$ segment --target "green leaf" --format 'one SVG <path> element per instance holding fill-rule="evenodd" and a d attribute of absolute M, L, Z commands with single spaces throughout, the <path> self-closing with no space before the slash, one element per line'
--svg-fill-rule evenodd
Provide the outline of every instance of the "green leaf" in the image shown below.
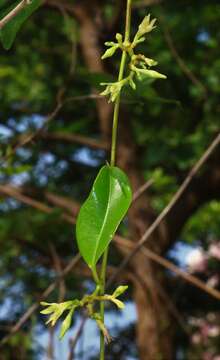
<path fill-rule="evenodd" d="M 130 205 L 132 198 L 132 193 L 127 176 L 123 172 L 123 171 L 116 167 L 104 166 L 101 169 L 96 178 L 89 196 L 81 208 L 79 214 L 76 225 L 76 235 L 80 253 L 90 268 L 94 268 L 97 262 L 107 247 L 114 235 L 121 221 L 125 215 Z"/>
<path fill-rule="evenodd" d="M 148 77 L 152 78 L 156 78 L 154 79 L 158 78 L 165 79 L 167 78 L 166 75 L 165 75 L 153 70 L 147 70 L 141 69 L 141 71 L 140 72 Z"/>
<path fill-rule="evenodd" d="M 116 39 L 121 46 L 123 42 L 123 38 L 122 34 L 118 33 L 116 35 Z"/>
<path fill-rule="evenodd" d="M 129 83 L 132 89 L 135 90 L 136 90 L 136 85 L 132 78 L 130 76 L 129 81 Z"/>
<path fill-rule="evenodd" d="M 101 58 L 103 60 L 105 59 L 113 56 L 118 48 L 119 48 L 119 44 L 118 46 L 117 44 L 113 46 L 106 50 L 105 52 Z"/>
<path fill-rule="evenodd" d="M 32 0 L 32 2 L 24 7 L 21 11 L 6 24 L 0 31 L 0 40 L 3 46 L 6 50 L 10 49 L 13 43 L 17 33 L 22 25 L 37 8 L 41 5 L 42 1 L 43 0 Z M 1 19 L 2 18 L 9 13 L 12 9 L 16 7 L 16 5 L 20 3 L 18 2 L 17 2 L 7 10 L 5 14 L 1 14 Z"/>
<path fill-rule="evenodd" d="M 112 295 L 115 299 L 116 298 L 123 294 L 128 288 L 128 286 L 119 286 L 114 292 Z"/>
<path fill-rule="evenodd" d="M 45 309 L 40 312 L 45 315 L 51 314 L 47 322 L 45 323 L 47 324 L 51 323 L 51 326 L 54 326 L 59 318 L 62 316 L 63 312 L 69 309 L 73 306 L 73 301 L 66 301 L 68 302 L 56 303 L 51 303 L 41 302 L 42 307 L 43 306 L 47 306 L 49 307 Z"/>
<path fill-rule="evenodd" d="M 73 308 L 68 314 L 62 323 L 62 324 L 59 337 L 60 341 L 62 339 L 71 326 L 72 318 L 75 308 Z"/>
<path fill-rule="evenodd" d="M 156 79 L 160 78 L 161 79 L 165 79 L 167 78 L 166 75 L 165 75 L 153 70 L 143 69 L 135 68 L 135 73 L 136 71 L 137 76 L 140 80 L 144 79 L 146 77 Z"/>
<path fill-rule="evenodd" d="M 138 32 L 137 35 L 138 33 L 138 38 L 142 36 L 147 33 L 151 32 L 155 27 L 154 25 L 156 21 L 156 19 L 151 20 L 150 17 L 150 13 L 147 17 L 146 15 L 143 20 L 139 26 Z"/>
<path fill-rule="evenodd" d="M 55 304 L 52 304 L 41 302 L 41 305 L 44 306 L 49 306 L 45 309 L 40 311 L 41 314 L 47 315 L 54 312 L 55 310 L 56 312 L 56 305 L 58 304 L 53 303 Z"/>

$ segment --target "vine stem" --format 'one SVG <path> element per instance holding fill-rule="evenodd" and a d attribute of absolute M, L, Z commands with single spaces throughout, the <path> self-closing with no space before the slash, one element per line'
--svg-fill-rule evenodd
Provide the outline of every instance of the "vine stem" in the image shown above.
<path fill-rule="evenodd" d="M 118 129 L 119 113 L 120 105 L 121 93 L 119 93 L 114 105 L 113 121 L 112 130 L 111 154 L 110 166 L 115 166 L 116 162 L 116 158 L 117 136 Z M 103 256 L 100 279 L 100 295 L 104 295 L 105 291 L 106 273 L 108 254 L 108 247 Z M 125 43 L 129 42 L 130 38 L 131 16 L 131 6 L 132 0 L 127 0 L 126 15 L 125 35 L 124 39 Z M 123 50 L 119 70 L 118 81 L 122 80 L 124 75 L 126 62 L 127 54 L 126 50 Z M 100 360 L 105 360 L 105 340 L 103 335 L 100 331 Z M 100 302 L 100 314 L 102 322 L 104 323 L 104 302 Z"/>

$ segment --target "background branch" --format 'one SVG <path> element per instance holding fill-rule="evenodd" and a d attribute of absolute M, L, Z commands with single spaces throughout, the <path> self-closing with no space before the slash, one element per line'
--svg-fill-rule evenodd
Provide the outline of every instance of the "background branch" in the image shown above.
<path fill-rule="evenodd" d="M 2 19 L 0 21 L 0 29 L 2 29 L 8 22 L 14 18 L 27 6 L 32 2 L 29 0 L 23 0 Z"/>
<path fill-rule="evenodd" d="M 130 261 L 146 243 L 150 237 L 174 206 L 179 200 L 184 193 L 187 188 L 192 180 L 197 174 L 201 168 L 206 162 L 219 145 L 220 143 L 220 132 L 216 137 L 201 157 L 193 167 L 184 181 L 180 187 L 171 200 L 161 213 L 156 219 L 150 227 L 148 228 L 129 255 L 124 259 L 113 277 L 109 280 L 108 284 L 111 284 L 117 277 L 121 270 L 122 270 L 127 266 Z"/>

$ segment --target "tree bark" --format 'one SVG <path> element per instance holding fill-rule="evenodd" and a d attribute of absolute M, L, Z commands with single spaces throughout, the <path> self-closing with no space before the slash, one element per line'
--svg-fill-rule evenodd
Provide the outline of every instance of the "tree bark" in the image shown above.
<path fill-rule="evenodd" d="M 138 275 L 141 280 L 134 281 L 133 287 L 133 296 L 136 306 L 138 320 L 136 326 L 136 341 L 140 360 L 169 360 L 173 358 L 173 348 L 172 344 L 173 332 L 173 325 L 172 317 L 164 300 L 158 290 L 161 286 L 161 274 L 155 265 L 151 264 L 150 261 L 146 261 L 143 255 L 136 256 L 136 261 L 132 264 L 136 271 L 136 278 Z"/>
<path fill-rule="evenodd" d="M 168 360 L 172 359 L 173 347 L 172 343 L 173 333 L 173 323 L 171 315 L 161 295 L 161 290 L 165 293 L 165 282 L 162 273 L 158 267 L 145 257 L 140 251 L 133 259 L 130 264 L 131 270 L 135 275 L 133 279 L 133 298 L 136 305 L 137 312 L 136 335 L 136 341 L 140 360 Z M 137 150 L 132 137 L 132 133 L 129 124 L 129 116 L 123 109 L 121 113 L 118 149 L 118 164 L 128 175 L 134 192 L 145 182 L 139 169 L 138 162 Z M 142 236 L 148 226 L 153 222 L 155 215 L 150 205 L 150 200 L 145 193 L 132 206 L 129 212 L 129 231 L 133 240 L 136 241 Z M 160 244 L 163 243 L 167 235 L 166 227 L 162 224 L 151 240 L 154 250 L 160 252 Z"/>

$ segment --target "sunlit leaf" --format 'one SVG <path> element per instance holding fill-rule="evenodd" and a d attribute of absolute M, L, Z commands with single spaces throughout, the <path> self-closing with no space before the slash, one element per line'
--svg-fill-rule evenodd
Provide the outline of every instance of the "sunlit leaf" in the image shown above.
<path fill-rule="evenodd" d="M 93 185 L 92 189 L 88 198 L 81 208 L 77 221 L 76 228 L 76 232 L 77 240 L 81 255 L 89 266 L 93 268 L 113 237 L 121 221 L 125 215 L 130 205 L 132 197 L 131 189 L 126 175 L 117 167 L 104 166 L 100 171 Z"/>

